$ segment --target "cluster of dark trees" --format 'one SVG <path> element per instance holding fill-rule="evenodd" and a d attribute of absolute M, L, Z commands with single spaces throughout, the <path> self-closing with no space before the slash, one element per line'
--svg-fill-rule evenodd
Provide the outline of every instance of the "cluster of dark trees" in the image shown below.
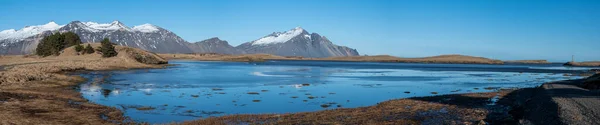
<path fill-rule="evenodd" d="M 115 50 L 114 46 L 113 45 L 109 40 L 108 38 L 104 38 L 104 39 L 105 40 L 101 41 L 101 45 L 100 50 L 102 54 L 103 57 L 112 57 L 117 55 L 118 54 Z"/>
<path fill-rule="evenodd" d="M 81 45 L 82 43 L 80 37 L 76 34 L 72 32 L 67 32 L 63 33 L 57 32 L 53 34 L 45 37 L 44 37 L 37 46 L 35 54 L 44 57 L 52 55 L 59 55 L 62 50 L 66 48 L 71 46 L 75 46 L 74 48 L 77 52 L 81 52 L 83 54 L 90 54 L 98 51 L 102 53 L 102 57 L 112 57 L 118 54 L 115 49 L 113 44 L 106 38 L 101 42 L 101 46 L 96 51 L 89 43 L 85 48 Z"/>
<path fill-rule="evenodd" d="M 78 45 L 82 43 L 78 35 L 72 32 L 61 33 L 57 32 L 49 36 L 44 37 L 40 42 L 37 47 L 36 50 L 36 54 L 40 56 L 42 56 L 59 55 L 62 50 L 67 47 L 75 45 Z"/>

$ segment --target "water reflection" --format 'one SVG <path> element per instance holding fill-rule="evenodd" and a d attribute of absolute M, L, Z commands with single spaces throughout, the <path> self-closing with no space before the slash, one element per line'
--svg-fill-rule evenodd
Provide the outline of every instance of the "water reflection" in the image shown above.
<path fill-rule="evenodd" d="M 154 123 L 164 123 L 232 114 L 267 113 L 283 113 L 313 111 L 346 107 L 347 108 L 372 105 L 390 99 L 447 94 L 494 91 L 501 88 L 533 87 L 549 81 L 580 78 L 579 76 L 563 75 L 567 73 L 582 73 L 584 69 L 568 69 L 556 64 L 540 65 L 493 65 L 441 64 L 366 63 L 354 62 L 285 61 L 273 61 L 255 64 L 235 62 L 170 61 L 179 65 L 164 69 L 150 69 L 123 71 L 101 72 L 92 72 L 81 75 L 91 80 L 81 86 L 81 92 L 85 98 L 93 102 L 105 105 L 117 107 L 125 111 L 126 115 L 136 120 Z"/>

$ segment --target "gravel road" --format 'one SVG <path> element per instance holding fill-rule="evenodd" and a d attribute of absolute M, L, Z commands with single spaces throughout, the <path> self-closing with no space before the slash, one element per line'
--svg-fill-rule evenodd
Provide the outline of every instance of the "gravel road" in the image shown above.
<path fill-rule="evenodd" d="M 545 93 L 555 102 L 558 107 L 558 115 L 561 121 L 565 124 L 600 125 L 600 90 L 589 90 L 576 86 L 582 82 L 579 80 L 574 81 L 561 81 L 544 84 L 542 87 Z"/>

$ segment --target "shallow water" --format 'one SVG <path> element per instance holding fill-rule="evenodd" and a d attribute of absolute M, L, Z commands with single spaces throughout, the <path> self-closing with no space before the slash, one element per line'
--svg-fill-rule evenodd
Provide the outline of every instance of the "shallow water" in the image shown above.
<path fill-rule="evenodd" d="M 188 120 L 234 114 L 283 113 L 315 111 L 340 107 L 348 108 L 373 105 L 386 100 L 411 97 L 461 93 L 494 91 L 500 88 L 513 88 L 534 87 L 549 81 L 582 78 L 577 76 L 564 76 L 565 73 L 579 73 L 589 69 L 564 67 L 559 64 L 528 65 L 520 64 L 494 65 L 470 64 L 425 64 L 403 63 L 343 62 L 309 61 L 269 61 L 261 63 L 185 61 L 169 61 L 178 65 L 163 69 L 144 69 L 124 71 L 96 72 L 85 73 L 80 75 L 90 80 L 80 86 L 80 91 L 86 99 L 99 104 L 117 107 L 123 110 L 126 115 L 137 121 L 156 123 L 178 122 Z"/>

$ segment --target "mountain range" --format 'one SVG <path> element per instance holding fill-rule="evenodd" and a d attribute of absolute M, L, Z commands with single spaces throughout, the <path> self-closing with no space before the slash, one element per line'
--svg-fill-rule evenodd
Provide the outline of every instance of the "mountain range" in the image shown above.
<path fill-rule="evenodd" d="M 65 25 L 59 25 L 54 22 L 50 22 L 44 25 L 30 26 L 25 27 L 19 30 L 12 29 L 6 30 L 0 32 L 0 54 L 5 55 L 28 54 L 33 52 L 42 38 L 56 32 L 73 32 L 79 35 L 82 42 L 87 43 L 98 42 L 107 37 L 112 42 L 119 45 L 138 48 L 158 53 L 210 53 L 233 54 L 250 54 L 263 53 L 284 56 L 323 57 L 346 56 L 356 56 L 360 54 L 354 49 L 348 47 L 335 45 L 324 36 L 314 33 L 310 33 L 300 27 L 297 27 L 285 32 L 275 32 L 253 41 L 244 43 L 238 46 L 232 46 L 226 41 L 216 37 L 192 43 L 188 42 L 169 30 L 150 24 L 145 24 L 129 27 L 117 20 L 107 24 L 92 22 L 73 21 Z"/>

